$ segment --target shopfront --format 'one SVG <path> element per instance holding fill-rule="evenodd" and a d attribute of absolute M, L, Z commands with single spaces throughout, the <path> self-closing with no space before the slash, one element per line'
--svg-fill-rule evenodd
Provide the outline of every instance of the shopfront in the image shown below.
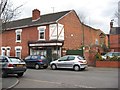
<path fill-rule="evenodd" d="M 49 61 L 50 62 L 60 57 L 61 57 L 61 52 L 63 44 L 63 42 L 52 42 L 48 41 L 50 42 L 35 42 L 29 43 L 29 54 L 32 55 L 44 55 Z"/>

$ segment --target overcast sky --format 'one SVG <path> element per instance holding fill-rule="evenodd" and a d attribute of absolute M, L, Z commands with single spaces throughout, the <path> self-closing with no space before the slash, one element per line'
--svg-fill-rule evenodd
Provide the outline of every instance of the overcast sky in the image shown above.
<path fill-rule="evenodd" d="M 75 10 L 76 12 L 77 13 L 85 16 L 85 20 L 84 22 L 88 25 L 92 27 L 97 29 L 101 29 L 103 32 L 108 33 L 110 28 L 109 24 L 112 19 L 114 19 L 114 26 L 117 26 L 117 18 L 115 17 L 115 13 L 118 9 L 118 1 L 120 1 L 120 0 L 11 0 L 14 6 L 17 6 L 23 4 L 23 6 L 20 10 L 21 12 L 21 16 L 20 14 L 19 19 L 24 18 L 31 17 L 32 15 L 32 10 L 35 9 L 39 9 L 41 11 L 41 15 L 50 13 L 63 11 L 70 10 Z"/>

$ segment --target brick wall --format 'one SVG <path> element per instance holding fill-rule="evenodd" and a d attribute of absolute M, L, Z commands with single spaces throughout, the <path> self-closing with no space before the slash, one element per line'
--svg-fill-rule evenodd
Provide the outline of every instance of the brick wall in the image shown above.
<path fill-rule="evenodd" d="M 67 15 L 58 22 L 64 25 L 65 33 L 64 39 L 65 37 L 64 46 L 63 46 L 66 50 L 71 49 L 75 49 L 75 50 L 80 48 L 81 46 L 82 37 L 81 24 L 79 21 L 78 17 L 77 17 L 75 12 L 72 11 L 72 12 Z"/>
<path fill-rule="evenodd" d="M 120 35 L 110 35 L 110 49 L 114 49 L 114 51 L 116 51 L 120 52 L 120 42 L 119 38 L 120 40 Z"/>
<path fill-rule="evenodd" d="M 119 67 L 120 69 L 120 61 L 96 61 L 96 67 L 107 67 L 118 68 Z"/>

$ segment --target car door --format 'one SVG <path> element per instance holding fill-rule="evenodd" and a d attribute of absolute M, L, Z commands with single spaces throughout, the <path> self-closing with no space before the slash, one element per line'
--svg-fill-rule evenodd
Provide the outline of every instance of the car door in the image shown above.
<path fill-rule="evenodd" d="M 31 56 L 29 56 L 25 58 L 25 62 L 27 67 L 28 67 L 32 66 L 30 64 Z"/>
<path fill-rule="evenodd" d="M 30 62 L 31 67 L 34 67 L 35 65 L 38 61 L 38 56 L 37 55 L 33 55 L 32 57 L 31 55 L 31 58 L 29 62 Z"/>
<path fill-rule="evenodd" d="M 65 62 L 67 60 L 68 56 L 65 56 L 61 57 L 59 60 L 58 58 L 57 67 L 60 68 L 65 68 L 66 67 Z"/>
<path fill-rule="evenodd" d="M 67 60 L 65 61 L 64 61 L 66 69 L 67 68 L 72 68 L 73 66 L 75 57 L 73 56 L 68 56 Z"/>

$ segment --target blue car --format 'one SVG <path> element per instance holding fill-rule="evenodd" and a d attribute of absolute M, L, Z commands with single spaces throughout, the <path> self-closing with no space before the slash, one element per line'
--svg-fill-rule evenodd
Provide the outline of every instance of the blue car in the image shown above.
<path fill-rule="evenodd" d="M 24 60 L 26 62 L 26 66 L 32 68 L 38 69 L 42 68 L 46 69 L 48 66 L 48 60 L 44 57 L 46 56 L 40 55 L 29 55 L 31 56 L 27 56 Z"/>

